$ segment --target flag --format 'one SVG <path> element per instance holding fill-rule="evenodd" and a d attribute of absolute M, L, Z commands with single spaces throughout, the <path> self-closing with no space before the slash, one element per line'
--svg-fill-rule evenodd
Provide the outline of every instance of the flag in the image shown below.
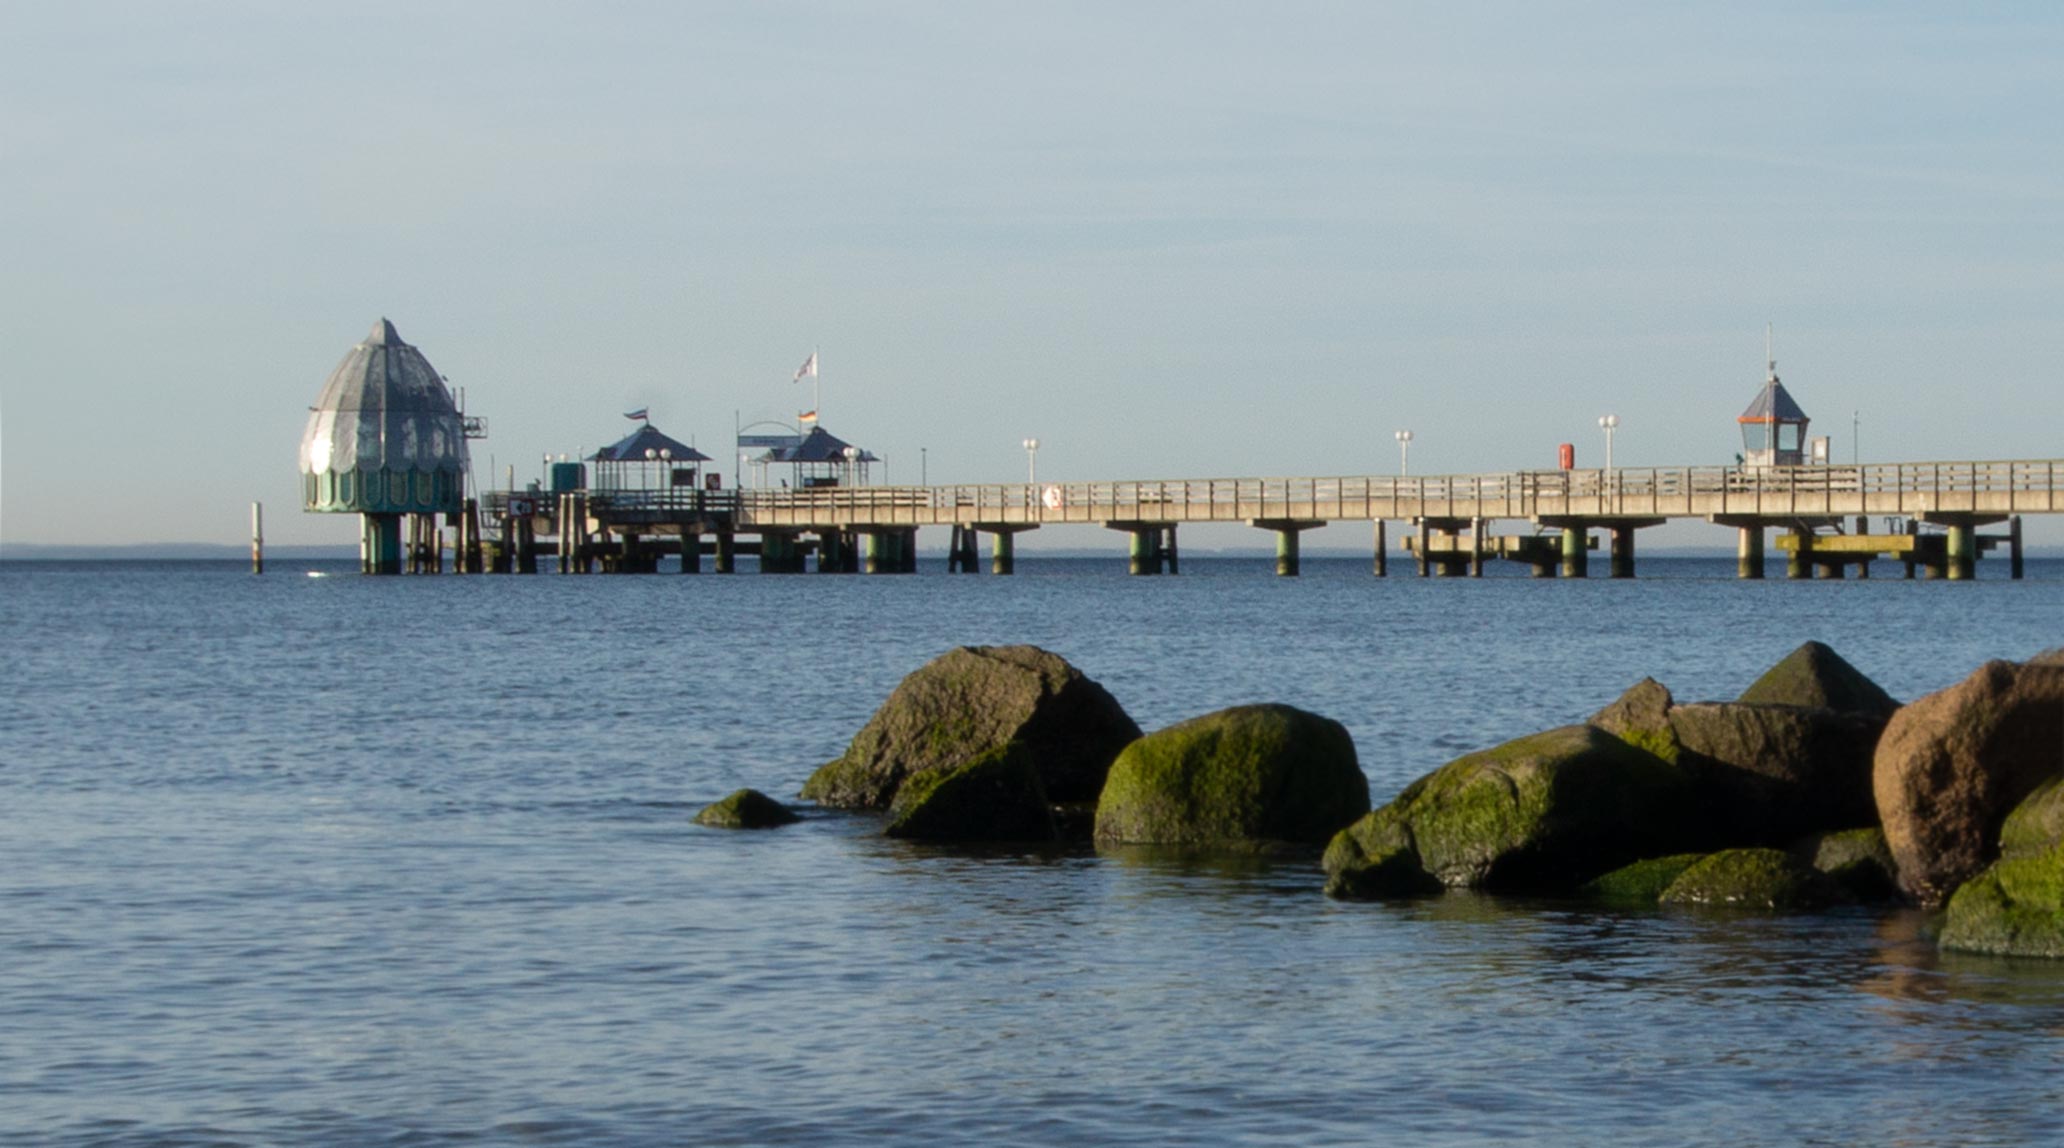
<path fill-rule="evenodd" d="M 803 377 L 818 377 L 818 358 L 817 353 L 813 352 L 801 367 L 795 373 L 793 381 L 799 382 Z"/>
<path fill-rule="evenodd" d="M 634 411 L 625 413 L 624 417 L 633 420 L 642 420 L 649 421 L 649 408 L 640 408 Z"/>
<path fill-rule="evenodd" d="M 797 415 L 799 423 L 815 423 L 819 417 L 814 409 L 806 412 L 802 412 Z"/>

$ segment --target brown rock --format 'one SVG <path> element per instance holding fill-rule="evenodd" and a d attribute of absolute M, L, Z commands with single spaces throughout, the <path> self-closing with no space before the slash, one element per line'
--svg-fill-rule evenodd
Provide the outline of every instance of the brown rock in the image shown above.
<path fill-rule="evenodd" d="M 1828 646 L 1816 641 L 1808 641 L 1767 671 L 1736 700 L 1744 703 L 1790 705 L 1829 709 L 1847 713 L 1867 713 L 1885 719 L 1898 709 L 1897 701 Z"/>
<path fill-rule="evenodd" d="M 1926 906 L 1941 905 L 1958 886 L 1984 869 L 1998 854 L 1999 832 L 2008 813 L 2042 783 L 2064 771 L 2064 665 L 2045 657 L 2022 665 L 2001 661 L 1988 662 L 1959 684 L 1909 703 L 1891 719 L 1877 747 L 1872 771 L 1876 802 L 1904 891 Z"/>
<path fill-rule="evenodd" d="M 1108 692 L 1058 655 L 1033 646 L 956 647 L 905 677 L 854 739 L 843 756 L 817 770 L 802 789 L 802 797 L 829 805 L 853 808 L 887 808 L 906 779 L 922 774 L 957 769 L 1013 741 L 1023 743 L 1049 799 L 1062 804 L 1095 800 L 1116 755 L 1141 731 Z"/>

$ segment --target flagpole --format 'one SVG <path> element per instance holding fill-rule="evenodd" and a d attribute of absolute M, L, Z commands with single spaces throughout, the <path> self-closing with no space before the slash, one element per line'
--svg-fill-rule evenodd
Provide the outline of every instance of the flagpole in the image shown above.
<path fill-rule="evenodd" d="M 812 361 L 813 367 L 812 373 L 813 383 L 813 405 L 812 410 L 818 417 L 818 425 L 821 425 L 821 361 L 817 347 L 813 345 Z"/>

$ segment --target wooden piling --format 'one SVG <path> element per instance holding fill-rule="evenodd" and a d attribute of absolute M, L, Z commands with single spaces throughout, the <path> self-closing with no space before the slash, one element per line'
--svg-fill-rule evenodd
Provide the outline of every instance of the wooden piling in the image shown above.
<path fill-rule="evenodd" d="M 260 574 L 264 572 L 263 548 L 262 503 L 256 501 L 252 502 L 252 574 Z M 2016 547 L 2014 552 L 2018 569 L 2018 519 L 2016 525 Z"/>

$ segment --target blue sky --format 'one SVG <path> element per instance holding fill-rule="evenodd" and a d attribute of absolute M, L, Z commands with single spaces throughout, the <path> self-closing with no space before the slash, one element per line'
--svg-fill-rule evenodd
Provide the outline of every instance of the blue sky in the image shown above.
<path fill-rule="evenodd" d="M 608 442 L 634 408 L 724 460 L 735 420 L 790 416 L 808 402 L 790 374 L 820 349 L 825 426 L 888 456 L 893 480 L 1005 481 L 1023 475 L 1022 438 L 1039 436 L 1041 477 L 1069 480 L 1394 472 L 1396 428 L 1414 430 L 1413 471 L 1450 474 L 1552 466 L 1558 441 L 1598 461 L 1598 415 L 1619 414 L 1618 465 L 1720 464 L 1738 448 L 1733 420 L 1760 382 L 1766 321 L 1787 384 L 1844 461 L 2064 457 L 2064 148 L 2064 17 L 2047 5 L 1115 5 L 0 4 L 9 33 L 0 44 L 0 342 L 0 542 L 238 541 L 258 499 L 275 542 L 352 542 L 349 518 L 300 515 L 294 455 L 306 409 L 332 365 L 384 314 L 491 420 L 475 471 Z M 1726 544 L 1717 529 L 1686 527 L 1673 540 Z"/>

